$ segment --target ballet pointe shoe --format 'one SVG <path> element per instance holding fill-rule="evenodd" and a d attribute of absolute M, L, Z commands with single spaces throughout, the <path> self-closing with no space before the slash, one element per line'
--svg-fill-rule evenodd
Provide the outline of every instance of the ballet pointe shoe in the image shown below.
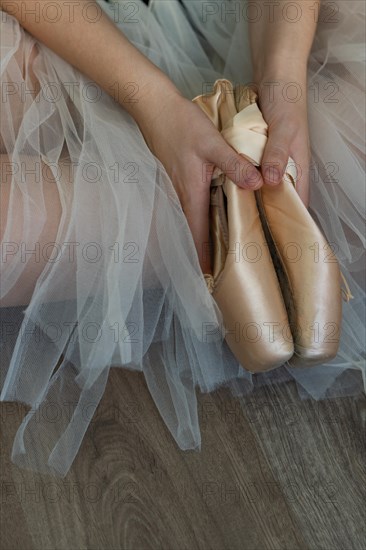
<path fill-rule="evenodd" d="M 290 157 L 282 181 L 276 186 L 264 185 L 255 192 L 263 227 L 286 305 L 294 344 L 294 353 L 287 363 L 291 367 L 310 367 L 328 362 L 336 356 L 339 346 L 342 317 L 342 296 L 347 301 L 353 297 L 341 272 L 337 259 L 330 245 L 301 200 L 296 190 L 297 170 L 294 162 Z M 260 165 L 266 142 L 268 128 L 257 105 L 252 104 L 248 109 L 248 87 L 240 85 L 235 88 L 235 98 L 238 111 L 248 112 L 252 108 L 251 119 L 252 128 L 263 136 L 263 142 L 251 140 L 252 146 L 260 148 L 254 153 L 249 154 L 256 165 Z M 242 122 L 243 137 L 248 123 Z M 257 99 L 254 91 L 250 102 Z M 345 291 L 342 287 L 342 278 L 345 285 Z"/>
<path fill-rule="evenodd" d="M 277 271 L 287 307 L 295 348 L 293 357 L 288 362 L 289 366 L 297 367 L 313 366 L 327 362 L 336 356 L 339 345 L 342 316 L 342 304 L 341 273 L 334 252 L 299 197 L 295 188 L 295 180 L 289 167 L 283 179 L 277 186 L 265 186 L 256 192 L 259 206 L 273 255 L 277 257 Z"/>
<path fill-rule="evenodd" d="M 210 227 L 212 262 L 212 274 L 204 274 L 208 288 L 222 313 L 225 326 L 225 336 L 228 346 L 244 368 L 253 373 L 271 370 L 282 365 L 293 356 L 294 348 L 292 336 L 288 328 L 288 316 L 270 252 L 267 246 L 254 191 L 240 188 L 218 169 L 215 169 L 210 192 Z M 215 82 L 212 94 L 197 96 L 193 100 L 207 115 L 226 139 L 237 151 L 257 160 L 257 154 L 261 149 L 256 140 L 262 142 L 264 136 L 254 132 L 249 121 L 244 130 L 240 120 L 241 115 L 237 110 L 232 84 L 226 78 Z"/>

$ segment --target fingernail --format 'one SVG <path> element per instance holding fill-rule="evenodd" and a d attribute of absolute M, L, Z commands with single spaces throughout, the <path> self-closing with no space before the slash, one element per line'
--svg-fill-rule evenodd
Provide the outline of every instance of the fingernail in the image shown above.
<path fill-rule="evenodd" d="M 269 166 L 265 168 L 264 172 L 264 176 L 268 184 L 277 184 L 280 182 L 281 178 L 281 174 L 279 170 L 279 169 L 274 166 Z"/>
<path fill-rule="evenodd" d="M 250 188 L 258 188 L 262 184 L 260 172 L 255 168 L 253 167 L 247 170 L 245 181 L 246 186 Z"/>

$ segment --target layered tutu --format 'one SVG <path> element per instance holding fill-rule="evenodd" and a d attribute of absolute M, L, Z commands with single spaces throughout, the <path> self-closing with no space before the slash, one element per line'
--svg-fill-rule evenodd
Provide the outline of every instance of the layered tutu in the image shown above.
<path fill-rule="evenodd" d="M 365 384 L 364 340 L 365 274 L 365 153 L 364 142 L 365 116 L 365 2 L 347 0 L 332 2 L 337 12 L 320 18 L 308 65 L 308 100 L 312 157 L 310 211 L 333 246 L 354 298 L 343 306 L 343 321 L 339 353 L 330 363 L 310 368 L 283 368 L 253 376 L 234 358 L 225 341 L 221 313 L 207 289 L 188 224 L 171 181 L 162 164 L 151 154 L 134 119 L 105 92 L 22 29 L 14 17 L 1 13 L 1 185 L 8 207 L 2 225 L 1 262 L 1 400 L 23 402 L 31 408 L 17 432 L 11 460 L 22 467 L 64 476 L 70 468 L 107 383 L 110 367 L 120 367 L 143 372 L 153 399 L 180 449 L 199 449 L 201 444 L 196 391 L 209 392 L 226 385 L 238 396 L 250 393 L 256 385 L 295 380 L 301 397 L 320 399 L 363 392 Z M 205 91 L 220 77 L 238 83 L 251 83 L 252 71 L 248 36 L 247 0 L 208 3 L 203 0 L 152 0 L 148 6 L 123 0 L 111 3 L 99 0 L 100 9 L 105 10 L 135 46 L 166 73 L 189 100 Z M 38 270 L 35 287 L 26 283 L 35 264 Z M 125 92 L 133 98 L 133 86 Z M 51 214 L 59 220 L 55 226 Z"/>

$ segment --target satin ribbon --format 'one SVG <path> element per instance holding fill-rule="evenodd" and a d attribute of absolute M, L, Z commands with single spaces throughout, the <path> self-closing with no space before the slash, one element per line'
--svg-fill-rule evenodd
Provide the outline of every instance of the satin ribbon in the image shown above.
<path fill-rule="evenodd" d="M 252 103 L 241 111 L 236 114 L 231 121 L 231 125 L 222 129 L 221 133 L 225 140 L 236 152 L 244 157 L 255 166 L 260 166 L 268 138 L 268 127 L 259 108 L 257 103 Z M 296 187 L 297 175 L 296 165 L 293 159 L 289 157 L 285 172 L 283 177 Z M 224 173 L 219 167 L 215 167 L 212 178 L 212 186 L 223 185 L 223 178 L 218 177 Z"/>

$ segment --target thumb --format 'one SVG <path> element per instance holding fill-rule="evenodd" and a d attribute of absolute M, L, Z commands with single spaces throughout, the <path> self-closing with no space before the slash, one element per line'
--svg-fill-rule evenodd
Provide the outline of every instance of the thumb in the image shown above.
<path fill-rule="evenodd" d="M 242 188 L 254 190 L 260 188 L 263 184 L 263 179 L 259 170 L 243 155 L 238 153 L 223 139 L 213 151 L 211 161 L 232 181 L 237 185 Z"/>
<path fill-rule="evenodd" d="M 288 161 L 291 142 L 291 134 L 283 123 L 273 127 L 273 129 L 269 129 L 269 134 L 262 160 L 261 167 L 264 183 L 271 185 L 276 185 L 282 180 Z"/>

